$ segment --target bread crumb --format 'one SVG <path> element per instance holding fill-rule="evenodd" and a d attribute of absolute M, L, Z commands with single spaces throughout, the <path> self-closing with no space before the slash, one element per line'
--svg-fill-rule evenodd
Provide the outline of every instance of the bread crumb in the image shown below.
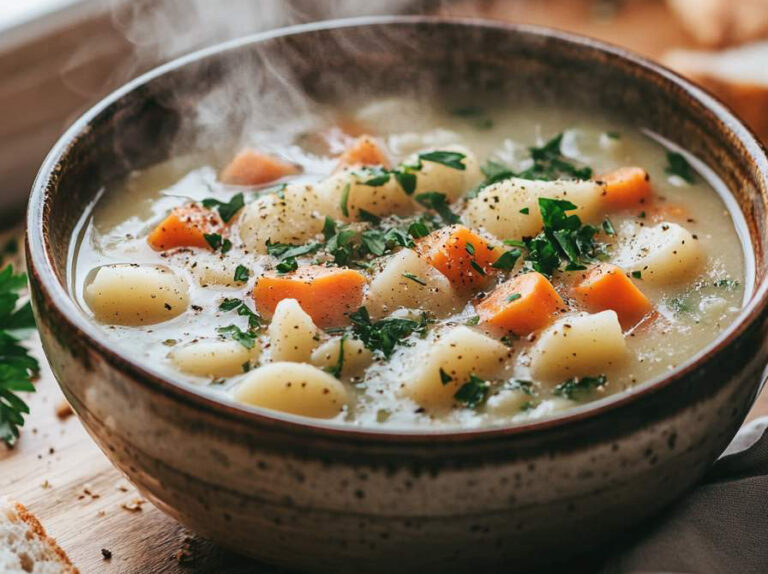
<path fill-rule="evenodd" d="M 122 504 L 121 506 L 122 508 L 131 512 L 140 512 L 142 509 L 142 505 L 146 503 L 145 499 L 138 497 L 132 499 L 128 502 Z"/>
<path fill-rule="evenodd" d="M 70 404 L 66 400 L 62 400 L 55 408 L 55 413 L 58 419 L 62 421 L 67 419 L 74 414 L 74 412 Z"/>

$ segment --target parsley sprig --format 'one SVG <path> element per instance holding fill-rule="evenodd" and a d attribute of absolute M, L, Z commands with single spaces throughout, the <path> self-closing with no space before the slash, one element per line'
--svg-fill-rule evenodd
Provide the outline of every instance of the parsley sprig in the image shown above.
<path fill-rule="evenodd" d="M 216 208 L 221 218 L 225 223 L 229 222 L 240 209 L 244 207 L 245 203 L 243 193 L 238 193 L 231 198 L 229 202 L 223 202 L 214 198 L 207 198 L 202 200 L 202 205 L 208 209 Z"/>
<path fill-rule="evenodd" d="M 19 429 L 24 423 L 24 416 L 29 413 L 29 406 L 16 394 L 23 391 L 30 392 L 36 390 L 30 381 L 39 371 L 39 364 L 21 344 L 20 332 L 26 329 L 34 328 L 35 325 L 29 301 L 19 306 L 19 293 L 27 284 L 26 273 L 14 274 L 12 266 L 8 265 L 0 271 L 0 440 L 12 447 L 19 435 Z"/>
<path fill-rule="evenodd" d="M 366 307 L 362 307 L 349 315 L 352 325 L 351 329 L 355 336 L 360 339 L 367 348 L 373 352 L 377 352 L 388 358 L 392 355 L 397 345 L 405 343 L 406 338 L 415 333 L 423 336 L 427 331 L 427 327 L 430 321 L 424 312 L 418 321 L 408 319 L 392 317 L 385 318 L 378 321 L 372 321 Z"/>
<path fill-rule="evenodd" d="M 604 375 L 595 376 L 575 377 L 567 380 L 557 385 L 553 391 L 554 395 L 578 401 L 584 399 L 596 389 L 604 387 L 607 383 L 607 377 Z"/>

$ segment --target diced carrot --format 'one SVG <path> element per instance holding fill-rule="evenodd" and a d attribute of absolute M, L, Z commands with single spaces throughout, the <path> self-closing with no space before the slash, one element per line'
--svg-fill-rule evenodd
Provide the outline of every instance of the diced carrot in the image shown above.
<path fill-rule="evenodd" d="M 390 167 L 391 163 L 385 151 L 377 141 L 372 136 L 364 135 L 355 140 L 340 157 L 337 169 L 348 166 L 372 166 L 379 165 L 385 167 Z"/>
<path fill-rule="evenodd" d="M 625 273 L 621 268 L 611 264 L 604 263 L 591 268 L 579 283 L 572 288 L 573 295 L 585 305 L 592 312 L 607 310 L 614 310 L 617 314 L 623 328 L 628 329 L 637 323 L 653 309 L 650 301 Z"/>
<path fill-rule="evenodd" d="M 466 289 L 476 287 L 486 282 L 487 276 L 492 270 L 492 265 L 500 255 L 500 251 L 492 246 L 484 239 L 463 225 L 456 225 L 436 230 L 417 242 L 416 249 L 429 263 L 449 279 L 454 286 L 461 289 Z"/>
<path fill-rule="evenodd" d="M 691 219 L 689 210 L 684 205 L 675 203 L 668 203 L 654 202 L 654 204 L 645 209 L 646 217 L 653 222 L 670 221 L 685 222 Z"/>
<path fill-rule="evenodd" d="M 621 167 L 597 178 L 605 184 L 603 200 L 606 207 L 610 209 L 627 209 L 640 206 L 648 202 L 653 194 L 648 173 L 640 167 Z"/>
<path fill-rule="evenodd" d="M 196 204 L 191 204 L 175 208 L 148 236 L 147 241 L 152 248 L 158 251 L 162 251 L 180 247 L 188 247 L 211 248 L 205 238 L 205 234 L 221 233 L 225 225 L 217 213 Z"/>
<path fill-rule="evenodd" d="M 322 328 L 341 326 L 348 323 L 347 315 L 360 307 L 363 295 L 363 289 L 367 279 L 360 273 L 349 269 L 331 268 L 323 266 L 305 266 L 289 274 L 283 275 L 264 275 L 258 279 L 253 292 L 257 308 L 262 314 L 272 314 L 280 301 L 289 298 L 296 299 L 304 311 L 311 316 L 315 324 Z"/>
<path fill-rule="evenodd" d="M 548 325 L 557 311 L 564 308 L 564 303 L 548 279 L 540 273 L 530 272 L 513 278 L 498 286 L 492 293 L 476 306 L 476 310 L 482 322 L 505 330 L 520 336 L 529 334 Z"/>
<path fill-rule="evenodd" d="M 250 149 L 245 149 L 237 154 L 229 164 L 223 170 L 220 177 L 221 181 L 227 184 L 238 185 L 256 185 L 268 183 L 289 175 L 298 173 L 298 168 L 294 165 L 272 156 Z"/>

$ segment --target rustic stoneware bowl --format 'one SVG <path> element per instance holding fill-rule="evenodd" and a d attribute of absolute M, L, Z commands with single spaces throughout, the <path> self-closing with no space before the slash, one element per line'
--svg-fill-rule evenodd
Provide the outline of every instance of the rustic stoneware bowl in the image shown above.
<path fill-rule="evenodd" d="M 728 110 L 706 93 L 664 69 L 615 48 L 552 31 L 479 22 L 410 18 L 384 18 L 339 22 L 285 30 L 238 41 L 190 56 L 147 74 L 106 99 L 75 123 L 50 153 L 34 185 L 28 216 L 28 256 L 34 307 L 45 349 L 59 383 L 82 421 L 105 453 L 155 504 L 192 529 L 228 547 L 270 563 L 316 572 L 450 572 L 520 570 L 604 546 L 611 538 L 655 514 L 694 484 L 728 443 L 740 425 L 760 387 L 768 354 L 766 334 L 768 160 L 754 136 Z M 524 97 L 616 115 L 689 149 L 728 184 L 734 209 L 741 210 L 747 223 L 743 236 L 755 268 L 747 277 L 748 297 L 741 315 L 712 344 L 667 376 L 552 418 L 511 427 L 460 431 L 388 432 L 350 428 L 222 402 L 162 376 L 106 339 L 71 298 L 68 261 L 76 225 L 104 185 L 177 152 L 217 145 L 199 110 L 220 99 L 220 125 L 242 126 L 241 112 L 228 110 L 227 102 L 248 100 L 248 116 L 269 117 L 276 102 L 300 102 L 306 93 L 314 101 L 340 101 L 362 93 L 437 93 L 443 90 L 502 96 L 513 106 Z"/>

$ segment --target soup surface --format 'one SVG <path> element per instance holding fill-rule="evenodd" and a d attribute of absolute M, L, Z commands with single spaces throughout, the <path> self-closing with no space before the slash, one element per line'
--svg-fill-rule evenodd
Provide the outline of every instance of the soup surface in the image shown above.
<path fill-rule="evenodd" d="M 354 112 L 275 133 L 255 133 L 249 148 L 203 157 L 181 157 L 134 174 L 122 185 L 106 189 L 83 219 L 71 257 L 71 289 L 84 310 L 104 327 L 105 337 L 166 376 L 240 403 L 368 427 L 472 427 L 511 423 L 545 416 L 625 389 L 675 368 L 711 342 L 739 311 L 744 295 L 745 255 L 733 218 L 716 189 L 723 186 L 696 160 L 629 126 L 567 110 L 446 105 L 439 109 L 409 100 L 383 100 L 365 104 Z"/>

